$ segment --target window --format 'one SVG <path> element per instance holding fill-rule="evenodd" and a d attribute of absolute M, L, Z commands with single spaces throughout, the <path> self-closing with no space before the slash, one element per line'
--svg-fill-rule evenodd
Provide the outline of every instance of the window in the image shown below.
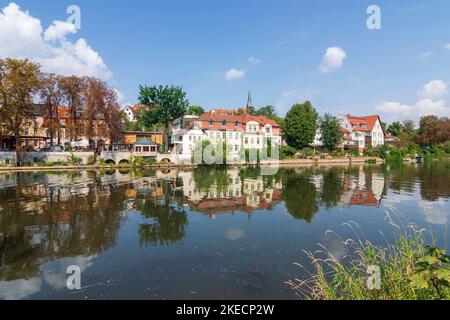
<path fill-rule="evenodd" d="M 151 152 L 156 152 L 156 146 L 151 146 L 150 149 Z"/>
<path fill-rule="evenodd" d="M 235 145 L 235 151 L 239 151 L 239 146 L 237 145 Z"/>
<path fill-rule="evenodd" d="M 143 152 L 149 152 L 149 147 L 148 146 L 144 146 L 143 148 Z"/>
<path fill-rule="evenodd" d="M 226 139 L 226 132 L 223 132 L 222 135 L 223 139 Z"/>
<path fill-rule="evenodd" d="M 236 140 L 239 139 L 239 134 L 237 131 L 235 134 L 235 138 Z"/>
<path fill-rule="evenodd" d="M 216 138 L 219 139 L 220 139 L 220 132 L 217 132 L 216 134 Z"/>
<path fill-rule="evenodd" d="M 140 146 L 136 146 L 135 148 L 135 152 L 141 152 L 142 148 Z"/>
<path fill-rule="evenodd" d="M 261 144 L 260 143 L 260 139 L 258 137 L 257 139 L 257 145 Z"/>
<path fill-rule="evenodd" d="M 222 125 L 223 128 L 227 127 L 226 126 L 226 122 L 227 121 L 223 120 Z"/>
<path fill-rule="evenodd" d="M 193 140 L 192 139 L 192 137 L 193 136 L 189 135 L 189 141 Z"/>
<path fill-rule="evenodd" d="M 229 132 L 228 137 L 230 139 L 234 138 L 233 137 L 233 133 L 231 132 Z"/>
<path fill-rule="evenodd" d="M 239 124 L 239 122 L 237 120 L 235 123 L 235 127 L 238 128 Z"/>
<path fill-rule="evenodd" d="M 248 144 L 248 138 L 246 136 L 245 140 L 245 144 Z"/>
<path fill-rule="evenodd" d="M 25 128 L 24 132 L 27 137 L 29 134 L 29 128 Z"/>
<path fill-rule="evenodd" d="M 213 121 L 210 121 L 209 126 L 212 127 L 213 127 Z"/>
<path fill-rule="evenodd" d="M 266 127 L 266 133 L 270 133 L 270 127 Z"/>

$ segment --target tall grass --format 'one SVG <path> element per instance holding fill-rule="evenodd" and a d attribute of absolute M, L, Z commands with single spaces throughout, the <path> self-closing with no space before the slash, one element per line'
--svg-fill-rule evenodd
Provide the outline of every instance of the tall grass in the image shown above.
<path fill-rule="evenodd" d="M 323 245 L 319 244 L 320 249 L 315 252 L 304 251 L 311 261 L 313 272 L 298 263 L 310 276 L 306 279 L 294 279 L 287 282 L 299 297 L 307 299 L 338 300 L 413 300 L 436 299 L 450 299 L 450 292 L 449 283 L 445 279 L 439 282 L 439 287 L 433 286 L 433 281 L 427 284 L 418 285 L 414 282 L 420 271 L 418 267 L 422 261 L 428 259 L 430 248 L 426 246 L 424 238 L 424 229 L 419 230 L 413 225 L 407 225 L 399 234 L 393 244 L 388 243 L 382 246 L 373 245 L 370 241 L 359 239 L 355 240 L 351 239 L 344 240 L 340 238 L 346 250 L 346 255 L 340 259 L 333 254 L 328 248 Z M 369 277 L 368 266 L 377 265 L 381 271 L 381 281 L 379 289 L 370 289 L 367 282 Z M 359 237 L 362 232 L 356 232 L 358 228 L 357 223 L 352 222 L 345 225 L 355 231 L 355 235 Z M 439 264 L 439 268 L 448 275 L 450 271 L 448 263 Z"/>

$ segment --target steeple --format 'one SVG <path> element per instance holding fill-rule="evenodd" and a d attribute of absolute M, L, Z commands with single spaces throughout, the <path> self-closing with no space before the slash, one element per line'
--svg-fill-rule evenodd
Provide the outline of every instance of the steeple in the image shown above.
<path fill-rule="evenodd" d="M 249 112 L 252 107 L 253 109 L 253 105 L 250 90 L 248 93 L 248 96 L 246 108 L 247 113 L 251 113 Z"/>

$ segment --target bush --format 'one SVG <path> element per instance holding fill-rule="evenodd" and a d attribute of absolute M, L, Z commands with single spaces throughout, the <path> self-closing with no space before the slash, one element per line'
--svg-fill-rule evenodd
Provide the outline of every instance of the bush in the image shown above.
<path fill-rule="evenodd" d="M 67 159 L 67 163 L 70 165 L 80 165 L 82 163 L 82 159 L 81 158 L 76 156 L 72 153 Z"/>
<path fill-rule="evenodd" d="M 91 155 L 91 157 L 90 155 L 87 159 L 87 165 L 94 165 L 95 163 L 95 157 Z"/>
<path fill-rule="evenodd" d="M 287 146 L 281 146 L 280 149 L 280 157 L 281 159 L 292 158 L 296 153 L 296 149 L 292 147 L 285 145 Z"/>
<path fill-rule="evenodd" d="M 313 149 L 309 148 L 305 148 L 296 153 L 296 156 L 303 159 L 310 158 L 314 156 L 315 155 L 315 151 Z"/>

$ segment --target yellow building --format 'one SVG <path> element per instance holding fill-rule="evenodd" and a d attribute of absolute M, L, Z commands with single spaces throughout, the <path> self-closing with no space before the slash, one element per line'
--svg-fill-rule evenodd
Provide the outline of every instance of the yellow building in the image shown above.
<path fill-rule="evenodd" d="M 138 139 L 142 137 L 146 137 L 148 138 L 159 145 L 163 145 L 163 133 L 161 132 L 153 131 L 155 132 L 145 131 L 124 131 L 123 134 L 123 143 L 126 144 L 135 144 Z"/>

